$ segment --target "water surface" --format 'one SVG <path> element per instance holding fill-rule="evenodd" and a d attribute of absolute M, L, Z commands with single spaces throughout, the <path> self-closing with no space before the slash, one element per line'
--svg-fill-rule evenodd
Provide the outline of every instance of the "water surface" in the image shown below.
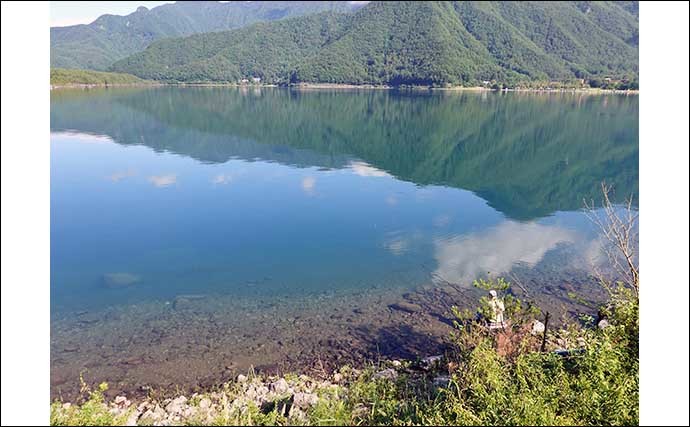
<path fill-rule="evenodd" d="M 555 95 L 373 91 L 297 91 L 285 89 L 156 88 L 52 92 L 51 106 L 51 284 L 53 388 L 69 389 L 74 371 L 87 366 L 94 378 L 119 376 L 122 388 L 154 382 L 162 375 L 143 376 L 154 365 L 188 363 L 187 375 L 165 377 L 170 384 L 193 382 L 229 365 L 241 369 L 273 345 L 264 363 L 300 362 L 302 352 L 314 355 L 344 346 L 361 346 L 361 356 L 385 346 L 402 353 L 407 345 L 422 347 L 444 328 L 431 329 L 425 315 L 444 323 L 444 305 L 471 303 L 465 293 L 474 278 L 488 276 L 520 277 L 533 297 L 563 310 L 567 291 L 590 292 L 592 265 L 600 261 L 597 233 L 580 210 L 584 199 L 598 198 L 599 182 L 613 183 L 618 201 L 638 190 L 638 100 L 636 96 Z M 386 307 L 398 300 L 413 301 L 425 309 L 411 314 Z M 300 345 L 298 319 L 321 328 Z M 462 291 L 453 296 L 430 296 L 451 284 Z M 208 363 L 192 364 L 189 353 L 201 353 Z M 229 327 L 236 341 L 226 341 Z"/>

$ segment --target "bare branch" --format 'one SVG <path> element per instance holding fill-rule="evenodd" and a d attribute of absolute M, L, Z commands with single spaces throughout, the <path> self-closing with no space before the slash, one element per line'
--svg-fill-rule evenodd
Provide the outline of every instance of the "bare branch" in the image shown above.
<path fill-rule="evenodd" d="M 639 269 L 637 255 L 638 220 L 639 214 L 634 208 L 632 194 L 622 206 L 617 206 L 611 201 L 610 194 L 613 188 L 602 181 L 601 188 L 603 197 L 601 208 L 597 209 L 593 201 L 588 202 L 584 199 L 585 214 L 598 228 L 608 244 L 603 245 L 602 249 L 615 273 L 624 279 L 624 284 L 632 288 L 637 296 L 639 293 Z M 595 273 L 607 290 L 611 288 L 610 284 L 596 268 Z M 620 212 L 621 208 L 625 212 Z"/>

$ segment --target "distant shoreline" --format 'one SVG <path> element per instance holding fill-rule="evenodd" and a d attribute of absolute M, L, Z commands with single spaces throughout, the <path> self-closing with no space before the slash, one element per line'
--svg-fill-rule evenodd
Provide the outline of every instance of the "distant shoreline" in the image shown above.
<path fill-rule="evenodd" d="M 87 84 L 81 83 L 57 84 L 50 84 L 50 90 L 69 89 L 81 89 L 104 88 L 135 87 L 158 86 L 164 86 L 165 84 L 157 82 L 147 82 L 145 83 L 123 83 L 115 84 L 95 83 Z"/>
<path fill-rule="evenodd" d="M 316 90 L 398 90 L 421 91 L 444 91 L 453 92 L 457 91 L 478 92 L 510 92 L 533 93 L 571 93 L 594 94 L 612 94 L 639 95 L 639 90 L 619 90 L 595 88 L 510 88 L 496 89 L 480 86 L 464 86 L 442 87 L 418 86 L 405 86 L 340 84 L 330 83 L 303 83 L 287 85 L 261 84 L 216 83 L 212 82 L 200 83 L 188 83 L 146 82 L 144 83 L 132 83 L 110 84 L 99 83 L 95 84 L 72 84 L 50 85 L 50 90 L 63 89 L 87 89 L 98 88 L 164 86 L 197 87 L 213 87 L 256 88 L 279 87 L 305 91 Z"/>

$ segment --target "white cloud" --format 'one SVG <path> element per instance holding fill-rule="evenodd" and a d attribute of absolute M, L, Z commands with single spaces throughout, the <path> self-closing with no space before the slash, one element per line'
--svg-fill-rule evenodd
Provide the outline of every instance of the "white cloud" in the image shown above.
<path fill-rule="evenodd" d="M 447 239 L 439 239 L 435 241 L 435 255 L 438 265 L 436 272 L 442 279 L 463 285 L 468 284 L 479 276 L 489 273 L 498 274 L 509 272 L 516 263 L 525 263 L 529 265 L 533 265 L 539 262 L 549 250 L 554 248 L 561 243 L 573 243 L 577 238 L 572 231 L 553 226 L 549 226 L 532 223 L 520 223 L 507 221 L 493 228 L 480 232 L 457 236 Z"/>
<path fill-rule="evenodd" d="M 174 174 L 167 174 L 169 175 L 152 176 L 147 179 L 155 186 L 160 188 L 165 187 L 171 186 L 177 182 L 177 176 Z"/>

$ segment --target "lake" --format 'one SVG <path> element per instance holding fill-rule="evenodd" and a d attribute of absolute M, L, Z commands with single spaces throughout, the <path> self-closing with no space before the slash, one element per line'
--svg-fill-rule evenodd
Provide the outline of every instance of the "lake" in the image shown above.
<path fill-rule="evenodd" d="M 559 316 L 590 310 L 567 296 L 574 292 L 594 302 L 601 297 L 591 271 L 601 261 L 598 232 L 582 212 L 583 199 L 600 199 L 600 181 L 614 185 L 616 202 L 638 192 L 638 96 L 608 95 L 414 91 L 323 91 L 274 88 L 225 88 L 163 87 L 51 92 L 51 394 L 67 396 L 78 392 L 80 371 L 88 382 L 108 380 L 112 392 L 203 386 L 221 382 L 253 367 L 264 371 L 332 367 L 378 357 L 416 357 L 442 352 L 449 329 L 451 305 L 474 307 L 481 293 L 470 286 L 476 277 L 504 277 L 518 285 L 511 289 Z"/>

